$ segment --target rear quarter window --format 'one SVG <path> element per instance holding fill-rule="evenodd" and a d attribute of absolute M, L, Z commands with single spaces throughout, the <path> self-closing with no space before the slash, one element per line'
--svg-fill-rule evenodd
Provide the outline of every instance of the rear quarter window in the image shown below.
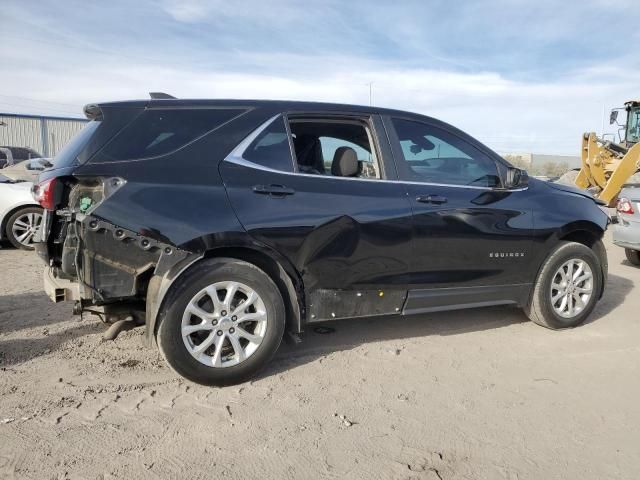
<path fill-rule="evenodd" d="M 246 111 L 242 109 L 219 109 L 152 109 L 144 111 L 138 117 L 103 148 L 99 155 L 101 161 L 112 161 L 135 160 L 157 157 L 171 153 L 212 131 Z"/>
<path fill-rule="evenodd" d="M 101 125 L 101 122 L 93 120 L 88 122 L 81 131 L 76 134 L 55 156 L 52 161 L 53 168 L 60 168 L 69 167 L 77 164 L 77 158 L 79 154 L 85 147 L 91 138 Z"/>
<path fill-rule="evenodd" d="M 243 158 L 248 161 L 273 169 L 288 172 L 293 172 L 293 163 L 287 130 L 283 118 L 278 118 L 265 129 L 249 146 L 243 153 Z"/>

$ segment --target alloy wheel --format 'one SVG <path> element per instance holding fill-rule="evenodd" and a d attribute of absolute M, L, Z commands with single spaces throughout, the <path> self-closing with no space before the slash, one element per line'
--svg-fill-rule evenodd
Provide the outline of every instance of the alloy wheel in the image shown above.
<path fill-rule="evenodd" d="M 42 214 L 30 212 L 32 213 L 25 213 L 17 218 L 16 219 L 11 227 L 14 238 L 21 244 L 27 247 L 31 247 L 32 245 L 34 236 L 40 226 L 42 219 Z"/>
<path fill-rule="evenodd" d="M 181 326 L 181 335 L 188 352 L 199 362 L 209 367 L 220 368 L 238 365 L 254 354 L 264 339 L 268 322 L 267 314 L 264 302 L 252 288 L 240 282 L 230 281 L 215 283 L 204 288 L 189 301 L 183 315 Z"/>
<path fill-rule="evenodd" d="M 551 284 L 550 294 L 552 307 L 557 314 L 564 318 L 572 318 L 580 314 L 587 305 L 593 294 L 593 273 L 588 263 L 581 259 L 571 259 L 562 264 L 553 277 Z"/>

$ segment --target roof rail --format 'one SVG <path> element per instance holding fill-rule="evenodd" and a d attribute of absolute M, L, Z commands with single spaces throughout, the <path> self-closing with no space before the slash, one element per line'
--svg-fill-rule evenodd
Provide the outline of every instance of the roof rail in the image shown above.
<path fill-rule="evenodd" d="M 163 92 L 150 92 L 149 94 L 151 99 L 175 99 L 177 98 L 173 96 Z"/>

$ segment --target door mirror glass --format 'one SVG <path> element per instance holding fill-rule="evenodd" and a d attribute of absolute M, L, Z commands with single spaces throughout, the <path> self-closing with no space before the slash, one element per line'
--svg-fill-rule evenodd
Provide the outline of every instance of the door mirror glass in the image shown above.
<path fill-rule="evenodd" d="M 515 167 L 508 167 L 507 173 L 504 185 L 506 189 L 522 188 L 527 186 L 529 181 L 528 175 L 526 171 Z"/>

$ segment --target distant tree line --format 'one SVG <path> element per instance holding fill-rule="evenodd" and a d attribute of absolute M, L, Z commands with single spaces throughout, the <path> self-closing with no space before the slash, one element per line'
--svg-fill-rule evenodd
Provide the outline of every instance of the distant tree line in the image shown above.
<path fill-rule="evenodd" d="M 504 158 L 517 168 L 525 169 L 531 176 L 536 176 L 559 177 L 571 169 L 566 162 L 562 162 L 558 163 L 554 162 L 548 162 L 537 165 L 531 165 L 520 155 L 504 155 Z"/>

